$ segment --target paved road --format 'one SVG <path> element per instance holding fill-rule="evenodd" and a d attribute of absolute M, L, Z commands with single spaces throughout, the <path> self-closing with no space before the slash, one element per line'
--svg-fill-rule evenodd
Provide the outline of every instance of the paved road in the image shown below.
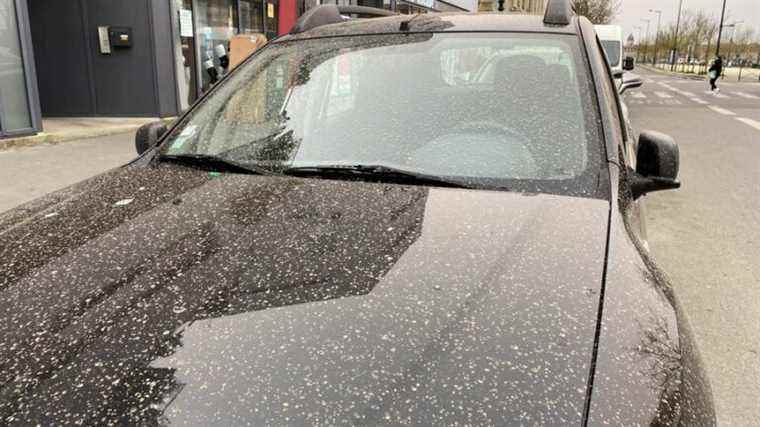
<path fill-rule="evenodd" d="M 645 80 L 645 86 L 626 95 L 634 127 L 661 131 L 674 137 L 680 146 L 682 190 L 648 195 L 648 229 L 650 245 L 658 261 L 668 273 L 692 323 L 714 391 L 720 425 L 760 426 L 760 84 L 750 83 L 722 84 L 720 96 L 705 93 L 708 84 L 644 71 L 637 71 Z"/>
<path fill-rule="evenodd" d="M 120 135 L 89 139 L 55 145 L 44 145 L 32 147 L 22 147 L 0 152 L 0 212 L 2 212 L 55 190 L 60 189 L 112 168 L 123 164 L 136 157 L 134 145 L 134 132 Z"/>

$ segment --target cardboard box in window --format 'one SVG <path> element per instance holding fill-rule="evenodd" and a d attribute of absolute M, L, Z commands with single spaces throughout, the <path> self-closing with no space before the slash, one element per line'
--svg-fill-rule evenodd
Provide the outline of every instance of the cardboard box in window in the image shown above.
<path fill-rule="evenodd" d="M 253 34 L 237 35 L 230 40 L 230 62 L 229 69 L 231 70 L 235 68 L 258 49 L 267 43 L 266 37 L 262 34 L 258 33 Z"/>

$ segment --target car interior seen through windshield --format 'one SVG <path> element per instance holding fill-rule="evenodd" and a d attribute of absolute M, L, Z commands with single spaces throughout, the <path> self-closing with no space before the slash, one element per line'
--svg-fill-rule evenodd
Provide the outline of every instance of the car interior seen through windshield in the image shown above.
<path fill-rule="evenodd" d="M 212 156 L 281 173 L 296 168 L 344 165 L 378 165 L 490 188 L 596 196 L 602 146 L 596 119 L 589 107 L 591 95 L 575 37 L 545 37 L 539 34 L 479 35 L 418 33 L 405 35 L 361 36 L 273 44 L 256 55 L 192 113 L 163 146 L 163 156 L 194 155 Z"/>

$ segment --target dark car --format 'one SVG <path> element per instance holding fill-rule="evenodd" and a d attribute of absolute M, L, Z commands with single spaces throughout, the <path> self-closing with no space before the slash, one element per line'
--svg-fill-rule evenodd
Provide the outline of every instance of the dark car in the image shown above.
<path fill-rule="evenodd" d="M 3 424 L 186 424 L 209 425 L 271 424 L 578 425 L 714 425 L 713 403 L 687 323 L 668 284 L 647 253 L 640 206 L 648 192 L 678 187 L 678 148 L 668 136 L 642 131 L 633 152 L 633 137 L 621 119 L 619 97 L 592 24 L 571 14 L 568 2 L 551 0 L 545 17 L 502 14 L 436 14 L 349 19 L 354 10 L 323 5 L 305 14 L 292 33 L 268 44 L 230 74 L 168 131 L 160 123 L 143 127 L 136 138 L 142 154 L 136 161 L 0 215 L 0 414 Z"/>

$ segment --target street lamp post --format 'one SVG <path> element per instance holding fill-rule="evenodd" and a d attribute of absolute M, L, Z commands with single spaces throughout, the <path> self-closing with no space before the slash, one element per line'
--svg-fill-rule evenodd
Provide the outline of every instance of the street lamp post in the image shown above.
<path fill-rule="evenodd" d="M 682 4 L 683 0 L 679 0 L 678 14 L 676 27 L 675 29 L 674 42 L 672 58 L 671 65 L 671 71 L 674 71 L 675 68 L 676 58 L 678 50 L 678 38 L 681 16 L 682 8 Z"/>
<path fill-rule="evenodd" d="M 658 20 L 655 40 L 654 49 L 654 53 L 652 65 L 656 66 L 658 50 L 659 35 L 661 20 L 662 11 L 660 10 L 656 10 L 650 9 L 649 12 L 652 13 L 657 13 L 658 15 Z"/>
<path fill-rule="evenodd" d="M 646 33 L 646 45 L 644 56 L 644 60 L 646 63 L 646 58 L 648 51 L 648 45 L 650 38 L 650 33 L 649 28 L 650 30 L 650 24 L 651 20 L 649 19 L 641 19 L 642 22 L 646 22 L 647 26 Z"/>
<path fill-rule="evenodd" d="M 722 10 L 719 27 L 719 31 L 717 40 L 716 51 L 716 57 L 719 57 L 720 53 L 720 45 L 721 41 L 723 24 L 725 15 L 726 5 L 726 0 L 723 0 Z"/>
<path fill-rule="evenodd" d="M 637 64 L 640 60 L 640 56 L 642 37 L 641 39 L 642 27 L 640 26 L 634 26 L 634 29 L 638 31 L 637 39 L 636 60 Z"/>

